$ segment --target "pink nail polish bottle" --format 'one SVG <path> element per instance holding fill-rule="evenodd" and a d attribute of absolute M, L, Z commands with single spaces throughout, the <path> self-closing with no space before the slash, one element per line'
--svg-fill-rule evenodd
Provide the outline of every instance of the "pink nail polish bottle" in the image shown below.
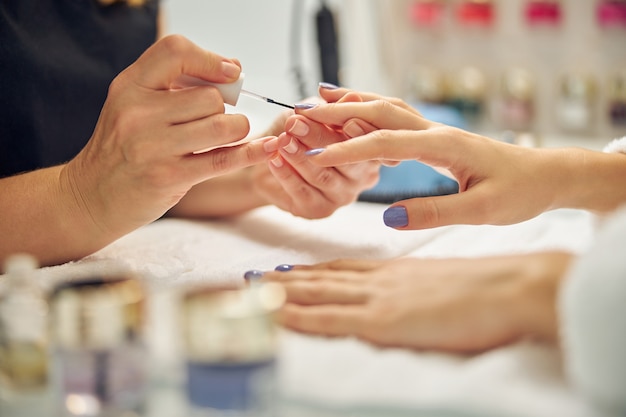
<path fill-rule="evenodd" d="M 528 24 L 532 26 L 542 25 L 549 26 L 556 26 L 560 24 L 562 17 L 562 8 L 559 0 L 529 0 L 525 7 L 525 19 Z"/>
<path fill-rule="evenodd" d="M 409 15 L 410 13 L 411 22 L 417 27 L 434 27 L 440 25 L 443 19 L 444 11 L 444 7 L 441 0 L 418 0 L 413 2 L 410 6 Z"/>
<path fill-rule="evenodd" d="M 596 15 L 597 21 L 600 27 L 607 28 L 611 27 L 626 28 L 626 1 L 620 0 L 604 0 L 599 2 L 596 11 Z"/>

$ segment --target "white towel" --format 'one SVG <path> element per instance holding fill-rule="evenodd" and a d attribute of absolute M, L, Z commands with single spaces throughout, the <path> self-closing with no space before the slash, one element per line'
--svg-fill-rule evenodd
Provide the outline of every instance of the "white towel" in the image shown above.
<path fill-rule="evenodd" d="M 312 221 L 298 218 L 272 207 L 261 208 L 234 219 L 217 221 L 194 221 L 165 219 L 139 229 L 83 260 L 40 270 L 40 278 L 50 284 L 63 280 L 105 273 L 114 269 L 131 270 L 141 275 L 154 293 L 149 331 L 157 375 L 170 375 L 181 347 L 176 345 L 175 303 L 171 305 L 173 290 L 190 283 L 241 283 L 244 272 L 250 269 L 269 270 L 282 263 L 311 263 L 340 258 L 385 258 L 408 255 L 423 256 L 478 256 L 558 248 L 580 252 L 587 248 L 593 234 L 593 222 L 589 214 L 574 210 L 558 210 L 521 224 L 509 226 L 456 226 L 420 231 L 399 231 L 385 227 L 381 218 L 386 205 L 357 203 L 339 210 L 330 218 Z M 597 417 L 569 384 L 561 369 L 561 357 L 557 348 L 521 343 L 469 358 L 433 353 L 420 353 L 396 349 L 380 350 L 351 339 L 331 340 L 300 335 L 284 331 L 280 352 L 280 383 L 283 394 L 294 400 L 312 402 L 330 407 L 357 407 L 365 405 L 384 407 L 402 407 L 414 409 L 457 408 L 465 411 L 476 410 L 479 415 L 550 417 Z"/>

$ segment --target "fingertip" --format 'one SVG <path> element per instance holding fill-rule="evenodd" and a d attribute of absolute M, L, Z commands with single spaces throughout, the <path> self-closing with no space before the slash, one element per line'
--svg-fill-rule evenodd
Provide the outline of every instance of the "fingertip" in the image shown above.
<path fill-rule="evenodd" d="M 314 149 L 306 150 L 305 155 L 309 156 L 313 156 L 318 155 L 322 153 L 327 149 L 325 148 L 316 148 Z"/>
<path fill-rule="evenodd" d="M 223 76 L 230 80 L 234 81 L 239 79 L 241 71 L 240 67 L 234 63 L 229 61 L 223 61 L 221 64 L 221 69 Z"/>
<path fill-rule="evenodd" d="M 339 86 L 336 85 L 331 83 L 325 82 L 320 82 L 318 85 L 320 89 L 327 90 L 334 90 L 339 89 Z"/>
<path fill-rule="evenodd" d="M 297 103 L 294 105 L 294 109 L 297 113 L 297 111 L 304 111 L 312 109 L 318 106 L 318 104 L 312 103 Z"/>

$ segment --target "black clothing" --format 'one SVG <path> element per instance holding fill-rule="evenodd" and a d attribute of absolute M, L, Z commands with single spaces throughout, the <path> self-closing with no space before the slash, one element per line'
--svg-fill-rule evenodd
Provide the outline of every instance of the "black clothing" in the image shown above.
<path fill-rule="evenodd" d="M 119 2 L 109 6 L 102 6 L 95 0 L 0 0 L 0 177 L 67 162 L 79 152 L 90 138 L 105 100 L 109 84 L 116 75 L 133 62 L 156 40 L 158 5 L 156 0 L 147 2 L 144 6 L 134 7 Z"/>

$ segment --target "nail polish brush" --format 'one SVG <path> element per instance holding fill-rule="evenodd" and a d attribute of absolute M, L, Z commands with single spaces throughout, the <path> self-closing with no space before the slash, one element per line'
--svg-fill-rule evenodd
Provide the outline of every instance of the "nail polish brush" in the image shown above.
<path fill-rule="evenodd" d="M 219 90 L 223 98 L 225 103 L 234 106 L 236 105 L 241 94 L 269 103 L 292 109 L 294 109 L 294 106 L 280 102 L 256 93 L 243 89 L 244 73 L 241 73 L 239 78 L 237 81 L 230 83 L 216 83 L 207 81 L 194 77 L 183 75 L 177 80 L 177 85 L 184 87 L 203 85 L 209 85 L 213 86 Z"/>

